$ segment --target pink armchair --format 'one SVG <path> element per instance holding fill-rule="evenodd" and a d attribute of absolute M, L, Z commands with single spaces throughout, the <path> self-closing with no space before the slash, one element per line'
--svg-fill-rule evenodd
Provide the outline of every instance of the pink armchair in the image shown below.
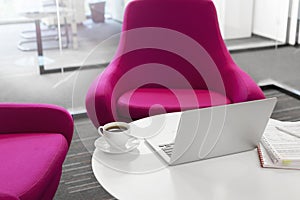
<path fill-rule="evenodd" d="M 53 105 L 39 104 L 14 104 L 2 103 L 0 106 L 0 186 L 0 199 L 4 199 L 41 200 L 49 200 L 53 198 L 58 186 L 62 171 L 62 166 L 72 138 L 73 132 L 73 122 L 72 118 L 65 109 Z"/>
<path fill-rule="evenodd" d="M 234 103 L 265 98 L 263 93 L 251 77 L 239 68 L 232 59 L 225 45 L 220 33 L 216 12 L 213 2 L 209 0 L 135 0 L 128 4 L 125 12 L 124 21 L 118 50 L 113 60 L 105 70 L 92 84 L 86 96 L 86 106 L 88 115 L 96 127 L 112 121 L 130 121 L 156 114 Z"/>

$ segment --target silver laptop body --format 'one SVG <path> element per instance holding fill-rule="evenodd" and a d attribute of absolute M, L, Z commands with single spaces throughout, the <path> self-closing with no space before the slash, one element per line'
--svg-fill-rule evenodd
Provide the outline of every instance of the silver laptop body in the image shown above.
<path fill-rule="evenodd" d="M 200 160 L 227 155 L 254 149 L 259 142 L 273 110 L 277 100 L 276 98 L 270 98 L 268 99 L 251 101 L 247 102 L 226 105 L 186 111 L 170 115 L 171 120 L 174 125 L 173 131 L 163 131 L 154 137 L 145 140 L 169 165 L 173 165 Z"/>

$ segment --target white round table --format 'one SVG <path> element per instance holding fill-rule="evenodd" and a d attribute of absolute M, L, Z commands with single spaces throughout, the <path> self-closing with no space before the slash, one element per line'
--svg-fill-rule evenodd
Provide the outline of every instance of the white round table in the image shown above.
<path fill-rule="evenodd" d="M 221 200 L 258 200 L 262 199 L 283 200 L 281 199 L 295 200 L 300 198 L 300 171 L 294 170 L 271 169 L 261 168 L 256 150 L 236 154 L 232 155 L 200 161 L 174 166 L 169 166 L 149 148 L 141 138 L 141 142 L 138 148 L 129 154 L 108 154 L 96 149 L 92 158 L 92 166 L 95 177 L 104 188 L 112 195 L 118 199 L 125 200 L 141 199 L 146 200 L 160 199 L 165 200 L 169 199 L 174 200 L 190 199 Z M 177 121 L 173 119 L 179 116 L 175 113 L 152 117 L 139 120 L 132 123 L 142 127 L 146 124 L 153 123 L 159 123 L 159 119 L 167 119 L 167 126 L 164 127 L 163 132 L 172 129 L 172 123 Z M 148 127 L 142 135 L 146 132 L 151 133 L 151 128 Z"/>

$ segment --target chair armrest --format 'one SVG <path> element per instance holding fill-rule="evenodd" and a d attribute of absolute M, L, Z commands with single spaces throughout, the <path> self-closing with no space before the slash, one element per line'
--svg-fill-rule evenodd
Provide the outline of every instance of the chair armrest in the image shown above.
<path fill-rule="evenodd" d="M 3 133 L 61 133 L 67 139 L 69 146 L 73 135 L 73 130 L 74 126 L 72 117 L 65 109 L 58 106 L 46 104 L 30 104 L 8 103 L 0 103 L 0 134 Z"/>
<path fill-rule="evenodd" d="M 224 84 L 225 86 L 226 94 L 233 103 L 235 103 L 254 100 L 263 99 L 265 98 L 264 94 L 260 88 L 250 76 L 245 72 L 241 70 L 238 66 L 234 65 L 232 66 L 226 70 L 222 77 L 223 77 Z"/>

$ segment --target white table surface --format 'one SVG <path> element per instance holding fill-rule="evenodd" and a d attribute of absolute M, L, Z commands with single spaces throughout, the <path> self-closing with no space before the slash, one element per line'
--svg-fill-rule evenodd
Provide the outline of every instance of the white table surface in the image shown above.
<path fill-rule="evenodd" d="M 151 200 L 158 199 L 165 199 L 179 200 L 183 199 L 228 200 L 257 200 L 261 199 L 266 200 L 300 200 L 300 170 L 294 170 L 270 169 L 260 167 L 257 151 L 255 150 L 222 157 L 189 163 L 170 167 L 154 153 L 141 138 L 141 143 L 137 149 L 128 154 L 122 154 L 116 155 L 108 154 L 96 149 L 92 158 L 92 166 L 95 177 L 104 188 L 112 195 L 118 199 L 126 199 L 130 200 L 137 199 L 147 199 Z M 175 118 L 178 118 L 179 114 L 168 114 L 164 116 L 158 116 L 147 118 L 134 122 L 134 124 L 142 127 L 151 124 L 147 129 L 148 134 L 153 129 L 157 128 L 154 124 L 160 124 L 161 120 L 165 122 L 164 131 L 173 127 L 169 125 L 176 122 Z M 146 133 L 140 130 L 140 134 L 144 136 Z"/>

